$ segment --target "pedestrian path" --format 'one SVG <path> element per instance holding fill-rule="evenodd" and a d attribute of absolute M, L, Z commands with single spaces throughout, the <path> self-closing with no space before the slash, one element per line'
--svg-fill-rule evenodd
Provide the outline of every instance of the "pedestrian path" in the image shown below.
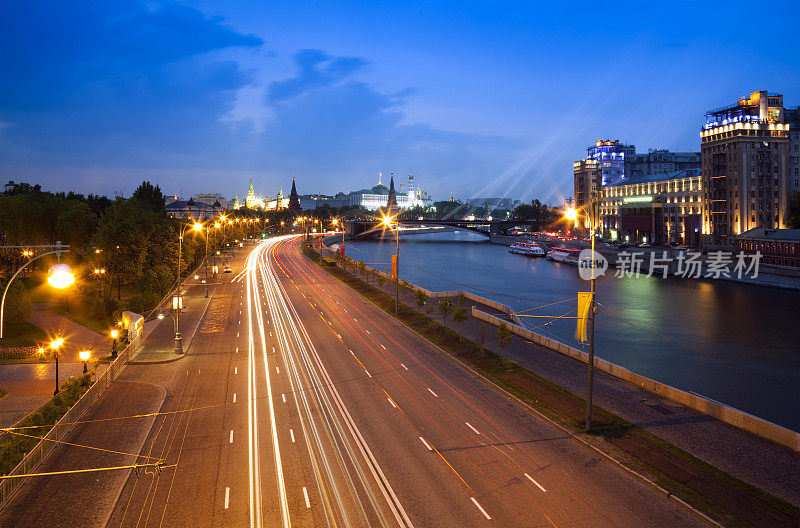
<path fill-rule="evenodd" d="M 96 358 L 105 355 L 112 343 L 110 337 L 97 332 L 49 310 L 47 303 L 35 303 L 33 313 L 29 322 L 40 328 L 49 336 L 59 336 L 64 338 L 64 343 L 60 350 L 60 356 L 65 361 L 79 361 L 78 354 L 80 350 L 91 350 Z"/>

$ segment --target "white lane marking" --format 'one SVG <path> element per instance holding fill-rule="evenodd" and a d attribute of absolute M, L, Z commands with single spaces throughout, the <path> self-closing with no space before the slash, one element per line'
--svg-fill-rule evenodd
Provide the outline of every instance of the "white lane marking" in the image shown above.
<path fill-rule="evenodd" d="M 239 353 L 239 347 L 236 347 L 236 353 Z"/>
<path fill-rule="evenodd" d="M 337 336 L 337 338 L 342 339 L 341 336 L 342 335 L 339 335 L 336 331 L 335 333 Z"/>
<path fill-rule="evenodd" d="M 387 350 L 385 346 L 382 344 L 380 344 L 381 348 L 384 348 L 382 349 Z"/>
<path fill-rule="evenodd" d="M 393 408 L 397 408 L 396 404 L 393 401 L 390 397 L 387 397 L 387 399 L 392 406 Z"/>
<path fill-rule="evenodd" d="M 404 369 L 408 371 L 409 370 L 408 367 L 406 367 L 402 362 L 401 365 Z"/>
<path fill-rule="evenodd" d="M 234 373 L 235 375 L 238 374 L 238 367 L 235 367 L 235 371 Z"/>
<path fill-rule="evenodd" d="M 419 438 L 429 451 L 431 451 L 433 450 L 429 443 L 422 437 L 420 436 Z"/>
<path fill-rule="evenodd" d="M 276 347 L 272 347 L 272 353 L 274 354 L 276 353 L 275 348 Z"/>
<path fill-rule="evenodd" d="M 292 443 L 295 443 L 295 437 L 293 431 L 294 430 L 290 428 L 290 434 Z"/>
<path fill-rule="evenodd" d="M 280 371 L 278 366 L 274 367 L 276 368 L 276 373 L 279 374 L 280 374 Z"/>
<path fill-rule="evenodd" d="M 367 373 L 368 377 L 372 377 L 370 373 L 365 369 L 364 368 L 366 375 Z"/>
<path fill-rule="evenodd" d="M 353 351 L 349 349 L 349 351 L 351 354 L 351 355 L 355 356 L 354 355 Z"/>
<path fill-rule="evenodd" d="M 240 321 L 239 319 L 238 324 L 241 324 L 241 320 Z"/>
<path fill-rule="evenodd" d="M 270 337 L 273 337 L 272 334 L 271 330 L 269 333 Z"/>
<path fill-rule="evenodd" d="M 465 422 L 466 424 L 471 430 L 477 434 L 480 434 L 480 432 L 468 422 Z"/>
<path fill-rule="evenodd" d="M 371 335 L 371 333 L 369 332 L 370 331 L 365 329 L 365 332 L 369 335 Z"/>
<path fill-rule="evenodd" d="M 236 393 L 233 393 L 233 403 L 236 403 Z"/>
<path fill-rule="evenodd" d="M 237 339 L 240 335 L 239 332 L 237 332 L 237 337 L 236 335 Z"/>
<path fill-rule="evenodd" d="M 353 318 L 354 322 L 358 323 L 357 322 L 359 321 L 355 318 Z"/>
<path fill-rule="evenodd" d="M 524 475 L 533 483 L 543 492 L 544 492 L 548 491 L 540 484 L 529 475 L 530 474 L 525 473 Z"/>
<path fill-rule="evenodd" d="M 311 507 L 307 491 L 306 487 L 303 487 L 303 493 L 305 501 L 305 502 L 307 508 L 311 508 Z"/>
<path fill-rule="evenodd" d="M 280 395 L 282 396 L 282 400 L 285 404 L 286 403 L 286 399 L 285 394 Z"/>
<path fill-rule="evenodd" d="M 232 430 L 230 430 L 229 441 L 229 443 L 233 443 L 234 431 Z"/>
<path fill-rule="evenodd" d="M 427 389 L 433 396 L 438 398 L 438 396 L 432 389 L 428 388 Z"/>
<path fill-rule="evenodd" d="M 474 497 L 470 497 L 471 500 L 479 510 L 480 510 L 487 520 L 491 520 L 491 517 L 478 502 Z"/>
<path fill-rule="evenodd" d="M 230 488 L 226 487 L 225 491 L 224 508 L 225 509 L 229 509 L 230 493 Z"/>

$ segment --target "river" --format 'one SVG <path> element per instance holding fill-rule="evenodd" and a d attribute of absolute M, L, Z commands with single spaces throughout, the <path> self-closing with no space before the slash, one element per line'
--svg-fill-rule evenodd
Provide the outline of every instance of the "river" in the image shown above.
<path fill-rule="evenodd" d="M 800 292 L 719 280 L 645 277 L 617 279 L 612 270 L 597 281 L 597 301 L 614 313 L 599 311 L 596 323 L 596 355 L 642 375 L 704 396 L 800 432 Z M 510 306 L 514 312 L 544 315 L 574 315 L 577 300 L 544 306 L 576 296 L 577 291 L 588 291 L 588 283 L 578 277 L 577 267 L 508 253 L 506 246 L 490 244 L 483 236 L 463 231 L 420 234 L 400 238 L 400 277 L 429 290 L 466 290 Z M 352 258 L 385 267 L 396 250 L 394 240 L 348 242 L 346 252 Z M 585 350 L 573 337 L 575 320 L 559 320 L 546 325 L 547 319 L 529 318 L 525 323 L 531 329 Z"/>

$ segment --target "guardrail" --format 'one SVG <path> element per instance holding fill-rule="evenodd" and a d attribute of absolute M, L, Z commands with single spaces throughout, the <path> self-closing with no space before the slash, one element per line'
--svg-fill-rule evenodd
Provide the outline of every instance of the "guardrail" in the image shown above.
<path fill-rule="evenodd" d="M 48 432 L 23 458 L 7 476 L 22 475 L 32 473 L 59 440 L 61 440 L 83 413 L 108 386 L 119 373 L 128 361 L 131 355 L 141 341 L 140 337 L 135 339 L 127 346 L 89 388 Z M 0 480 L 0 509 L 5 507 L 19 488 L 26 482 L 27 478 L 12 478 Z"/>
<path fill-rule="evenodd" d="M 637 374 L 611 362 L 595 357 L 594 367 L 598 370 L 635 385 L 685 406 L 787 447 L 795 451 L 800 451 L 800 434 L 773 423 L 740 410 L 720 403 L 700 395 L 688 392 Z M 510 331 L 523 338 L 582 362 L 588 365 L 588 354 L 578 349 L 513 324 L 507 324 Z M 472 316 L 497 326 L 504 320 L 480 310 L 472 306 Z"/>

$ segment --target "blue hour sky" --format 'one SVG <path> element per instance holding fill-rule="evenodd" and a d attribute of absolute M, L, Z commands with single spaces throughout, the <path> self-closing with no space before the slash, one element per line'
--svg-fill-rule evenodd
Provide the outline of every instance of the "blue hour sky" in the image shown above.
<path fill-rule="evenodd" d="M 784 93 L 786 105 L 800 106 L 800 1 L 779 1 L 764 5 L 736 1 L 658 2 L 384 2 L 287 2 L 196 0 L 181 2 L 137 1 L 5 1 L 0 4 L 0 179 L 41 183 L 46 189 L 128 195 L 143 178 L 159 183 L 165 191 L 186 197 L 199 191 L 243 196 L 252 175 L 258 194 L 273 196 L 296 176 L 299 193 L 346 191 L 374 185 L 378 172 L 414 175 L 437 199 L 504 194 L 518 199 L 556 202 L 572 194 L 572 164 L 595 139 L 618 139 L 646 149 L 699 150 L 699 128 L 704 112 L 760 89 Z"/>

